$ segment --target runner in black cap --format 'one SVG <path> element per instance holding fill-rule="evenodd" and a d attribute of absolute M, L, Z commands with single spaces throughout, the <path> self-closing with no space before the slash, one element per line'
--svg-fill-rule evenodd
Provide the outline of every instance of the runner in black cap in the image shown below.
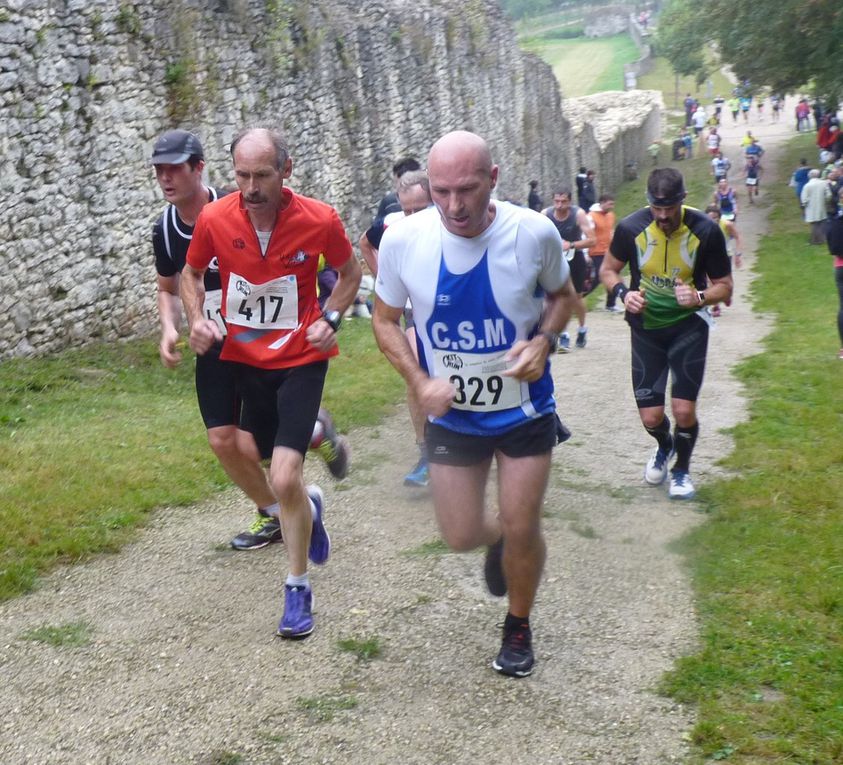
<path fill-rule="evenodd" d="M 700 211 L 683 205 L 686 194 L 682 174 L 672 168 L 655 169 L 649 176 L 646 195 L 649 205 L 619 222 L 599 274 L 607 290 L 621 299 L 626 309 L 626 319 L 631 328 L 633 389 L 642 423 L 659 445 L 645 467 L 644 480 L 651 485 L 661 485 L 667 477 L 669 458 L 674 455 L 669 494 L 672 499 L 691 499 L 695 493 L 689 472 L 689 463 L 698 432 L 696 401 L 702 383 L 711 317 L 705 306 L 729 301 L 733 285 L 724 236 L 718 226 Z M 671 402 L 676 425 L 674 434 L 664 408 L 668 370 L 672 375 Z M 619 277 L 625 265 L 629 264 L 631 279 L 628 288 Z"/>

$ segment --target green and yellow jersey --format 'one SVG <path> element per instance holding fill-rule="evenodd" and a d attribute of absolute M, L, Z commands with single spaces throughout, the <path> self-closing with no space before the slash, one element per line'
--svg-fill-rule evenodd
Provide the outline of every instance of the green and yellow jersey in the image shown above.
<path fill-rule="evenodd" d="M 610 248 L 611 255 L 630 266 L 630 290 L 644 290 L 647 302 L 644 312 L 640 314 L 627 314 L 627 321 L 635 326 L 652 329 L 674 325 L 694 314 L 699 309 L 680 306 L 675 297 L 674 289 L 679 279 L 686 284 L 693 284 L 698 291 L 706 288 L 708 278 L 721 278 L 729 275 L 731 271 L 724 235 L 719 226 L 697 209 L 683 206 L 681 224 L 669 237 L 659 228 L 648 207 L 637 211 L 618 223 Z"/>

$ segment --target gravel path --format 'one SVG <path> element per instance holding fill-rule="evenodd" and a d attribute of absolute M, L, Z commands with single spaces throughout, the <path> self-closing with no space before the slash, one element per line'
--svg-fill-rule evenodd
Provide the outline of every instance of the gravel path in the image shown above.
<path fill-rule="evenodd" d="M 252 553 L 233 553 L 225 545 L 250 516 L 251 508 L 235 490 L 195 508 L 163 508 L 136 542 L 117 554 L 53 572 L 37 593 L 0 605 L 0 763 L 208 764 L 331 763 L 471 764 L 488 762 L 625 765 L 682 762 L 694 712 L 651 691 L 676 658 L 695 649 L 697 628 L 688 577 L 670 545 L 703 519 L 695 503 L 670 503 L 663 488 L 645 487 L 640 475 L 653 444 L 638 423 L 629 384 L 629 340 L 623 317 L 600 311 L 589 315 L 589 348 L 553 358 L 560 412 L 575 436 L 556 451 L 544 515 L 549 556 L 533 619 L 537 664 L 533 677 L 518 681 L 499 676 L 488 667 L 497 649 L 505 605 L 483 591 L 481 554 L 446 554 L 434 545 L 437 535 L 428 498 L 405 490 L 400 481 L 414 459 L 409 419 L 400 408 L 379 427 L 351 432 L 353 473 L 343 484 L 333 484 L 320 463 L 308 464 L 309 479 L 324 486 L 335 553 L 327 566 L 311 572 L 317 603 L 317 630 L 307 642 L 287 642 L 273 637 L 280 611 L 285 550 L 280 545 Z M 730 369 L 744 356 L 756 352 L 768 325 L 749 310 L 747 288 L 766 205 L 748 211 L 743 197 L 739 226 L 746 240 L 744 269 L 736 273 L 736 299 L 712 332 L 707 378 L 700 404 L 701 433 L 692 469 L 698 485 L 723 473 L 715 462 L 732 448 L 725 430 L 744 417 L 745 402 Z M 20 639 L 25 630 L 83 621 L 91 625 L 91 641 L 82 647 L 56 647 Z M 345 639 L 378 639 L 382 656 L 365 663 L 337 645 Z M 767 148 L 766 167 L 775 163 L 775 144 L 790 126 L 750 125 Z M 735 160 L 742 128 L 725 128 L 727 154 Z"/>

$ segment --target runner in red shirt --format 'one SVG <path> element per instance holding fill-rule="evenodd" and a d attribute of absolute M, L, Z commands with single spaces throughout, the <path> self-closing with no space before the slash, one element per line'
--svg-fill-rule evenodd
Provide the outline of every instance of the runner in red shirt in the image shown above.
<path fill-rule="evenodd" d="M 203 315 L 203 273 L 216 258 L 222 283 L 222 313 L 228 328 L 220 358 L 235 362 L 236 381 L 249 415 L 263 421 L 277 421 L 269 480 L 281 506 L 281 523 L 291 571 L 286 579 L 284 612 L 277 633 L 285 638 L 304 638 L 313 631 L 312 596 L 306 561 L 324 565 L 330 554 L 330 540 L 323 522 L 324 499 L 318 487 L 304 485 L 303 462 L 317 416 L 329 358 L 338 353 L 336 335 L 342 323 L 342 314 L 354 300 L 362 273 L 336 211 L 324 203 L 298 195 L 283 186 L 293 170 L 287 144 L 280 132 L 270 128 L 251 128 L 241 131 L 230 144 L 239 192 L 205 206 L 198 218 L 183 274 L 182 296 L 190 325 L 190 346 L 200 355 L 222 338 L 218 325 Z M 322 313 L 316 291 L 319 255 L 338 273 L 338 281 Z"/>

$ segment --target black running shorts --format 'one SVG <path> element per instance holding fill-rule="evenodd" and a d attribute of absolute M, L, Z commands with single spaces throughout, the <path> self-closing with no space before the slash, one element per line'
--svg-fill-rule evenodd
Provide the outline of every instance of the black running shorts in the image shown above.
<path fill-rule="evenodd" d="M 568 263 L 570 270 L 570 277 L 575 290 L 579 294 L 585 293 L 585 284 L 588 274 L 588 268 L 584 252 L 577 250 L 573 257 Z"/>
<path fill-rule="evenodd" d="M 509 457 L 516 458 L 539 455 L 551 451 L 556 444 L 563 440 L 561 423 L 555 413 L 551 413 L 525 423 L 501 434 L 490 436 L 479 436 L 460 433 L 430 422 L 426 423 L 425 434 L 426 445 L 429 462 L 464 467 L 478 464 L 490 459 L 497 450 Z"/>
<path fill-rule="evenodd" d="M 235 384 L 234 366 L 231 362 L 223 361 L 219 358 L 222 344 L 215 344 L 205 354 L 197 355 L 195 369 L 195 384 L 200 412 L 206 429 L 239 424 L 241 407 Z"/>
<path fill-rule="evenodd" d="M 644 329 L 631 327 L 632 377 L 633 390 L 638 408 L 664 406 L 668 370 L 672 376 L 671 396 L 675 399 L 696 401 L 703 381 L 709 331 L 709 324 L 698 315 L 694 314 L 673 326 L 656 329 Z"/>
<path fill-rule="evenodd" d="M 243 400 L 243 427 L 254 435 L 260 453 L 263 458 L 271 457 L 273 447 L 280 446 L 296 450 L 304 456 L 308 450 L 319 409 L 328 365 L 327 360 L 310 364 L 282 369 L 262 369 L 238 363 L 234 363 L 237 388 Z"/>

